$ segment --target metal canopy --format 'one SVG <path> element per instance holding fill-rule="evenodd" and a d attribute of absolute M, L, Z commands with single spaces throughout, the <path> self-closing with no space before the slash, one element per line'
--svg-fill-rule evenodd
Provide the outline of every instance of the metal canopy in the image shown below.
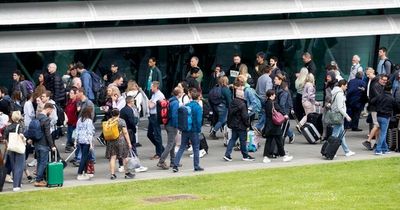
<path fill-rule="evenodd" d="M 255 41 L 270 40 L 301 39 L 314 38 L 360 36 L 374 35 L 400 34 L 400 15 L 384 15 L 380 16 L 364 16 L 286 20 L 260 21 L 235 22 L 215 23 L 171 25 L 150 26 L 120 27 L 79 29 L 43 30 L 21 31 L 12 31 L 0 32 L 0 53 L 17 52 L 69 50 L 82 49 L 115 48 L 177 45 Z"/>
<path fill-rule="evenodd" d="M 335 0 L 331 1 L 325 0 L 237 0 L 148 0 L 107 0 L 105 1 L 73 1 L 51 2 L 21 3 L 4 3 L 0 4 L 0 25 L 27 24 L 39 24 L 52 23 L 75 22 L 107 21 L 120 20 L 134 20 L 157 19 L 180 18 L 206 17 L 229 16 L 271 14 L 315 12 L 356 10 L 375 9 L 400 8 L 400 0 Z"/>

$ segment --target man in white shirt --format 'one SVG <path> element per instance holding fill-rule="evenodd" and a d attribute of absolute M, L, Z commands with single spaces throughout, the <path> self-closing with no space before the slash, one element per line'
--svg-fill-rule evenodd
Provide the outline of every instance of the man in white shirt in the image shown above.
<path fill-rule="evenodd" d="M 159 90 L 159 84 L 161 84 L 157 81 L 153 81 L 151 87 L 152 94 L 151 98 L 148 103 L 150 115 L 149 120 L 148 127 L 147 136 L 152 143 L 154 144 L 156 153 L 151 159 L 154 160 L 159 159 L 164 150 L 163 143 L 162 145 L 161 127 L 157 119 L 157 101 L 164 100 L 165 98 L 164 94 Z"/>

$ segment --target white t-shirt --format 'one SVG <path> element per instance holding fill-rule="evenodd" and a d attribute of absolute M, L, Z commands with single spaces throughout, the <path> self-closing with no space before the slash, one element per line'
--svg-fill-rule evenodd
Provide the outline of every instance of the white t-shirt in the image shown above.
<path fill-rule="evenodd" d="M 165 98 L 164 94 L 159 90 L 158 91 L 152 94 L 150 101 L 154 103 L 155 104 L 157 104 L 157 101 L 162 100 L 166 99 Z M 155 106 L 152 108 L 148 107 L 150 108 L 150 114 L 157 114 L 157 107 Z"/>

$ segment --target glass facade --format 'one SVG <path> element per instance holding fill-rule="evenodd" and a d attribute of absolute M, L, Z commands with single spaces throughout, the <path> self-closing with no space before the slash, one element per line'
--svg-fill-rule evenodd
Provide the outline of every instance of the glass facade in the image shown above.
<path fill-rule="evenodd" d="M 164 92 L 168 94 L 176 84 L 184 78 L 188 69 L 190 57 L 196 55 L 200 60 L 200 66 L 204 72 L 204 80 L 202 85 L 205 92 L 208 92 L 209 87 L 208 78 L 216 64 L 221 64 L 226 71 L 232 63 L 232 55 L 236 53 L 242 55 L 242 62 L 248 66 L 250 73 L 253 72 L 256 52 L 262 51 L 266 53 L 267 57 L 275 56 L 279 58 L 280 67 L 287 72 L 291 80 L 295 80 L 295 74 L 302 66 L 301 54 L 306 51 L 311 53 L 318 69 L 316 77 L 318 91 L 322 91 L 326 65 L 335 60 L 338 64 L 344 78 L 348 77 L 352 56 L 357 53 L 361 58 L 362 67 L 371 66 L 376 67 L 378 46 L 385 46 L 388 50 L 389 58 L 395 63 L 400 63 L 400 49 L 397 48 L 400 36 L 396 35 L 389 36 L 371 36 L 336 38 L 307 39 L 297 40 L 262 41 L 239 43 L 230 43 L 174 46 L 106 49 L 96 50 L 77 50 L 44 52 L 12 53 L 0 54 L 0 64 L 3 73 L 0 77 L 3 85 L 10 86 L 12 71 L 16 69 L 21 69 L 37 80 L 37 75 L 46 68 L 48 63 L 53 62 L 57 63 L 60 74 L 66 73 L 68 63 L 79 61 L 83 62 L 87 68 L 101 74 L 105 74 L 109 69 L 110 64 L 114 62 L 118 63 L 121 71 L 125 72 L 130 79 L 138 80 L 140 84 L 145 81 L 144 73 L 147 69 L 147 61 L 149 57 L 155 56 L 158 60 L 157 64 L 163 73 L 165 85 Z"/>

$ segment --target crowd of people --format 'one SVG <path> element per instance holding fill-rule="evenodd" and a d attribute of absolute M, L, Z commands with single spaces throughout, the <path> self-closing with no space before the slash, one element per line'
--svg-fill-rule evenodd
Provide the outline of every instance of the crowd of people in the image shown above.
<path fill-rule="evenodd" d="M 203 97 L 202 82 L 203 72 L 198 65 L 200 60 L 195 56 L 190 59 L 191 68 L 185 79 L 174 88 L 169 99 L 161 91 L 163 87 L 162 74 L 154 57 L 149 59 L 146 80 L 140 84 L 130 79 L 123 73 L 119 71 L 116 63 L 111 64 L 110 72 L 101 76 L 87 70 L 81 62 L 71 64 L 66 74 L 61 77 L 57 72 L 57 64 L 49 63 L 46 71 L 39 75 L 37 85 L 25 79 L 23 74 L 17 70 L 12 73 L 13 84 L 9 92 L 5 87 L 0 87 L 0 126 L 3 140 L 8 142 L 9 132 L 16 132 L 27 136 L 25 153 L 8 152 L 7 167 L 9 175 L 6 180 L 13 183 L 14 191 L 20 190 L 23 173 L 38 187 L 46 186 L 45 171 L 49 158 L 50 150 L 56 152 L 56 156 L 60 156 L 54 141 L 64 134 L 63 128 L 66 124 L 66 153 L 74 152 L 71 162 L 78 167 L 77 180 L 88 180 L 94 176 L 88 170 L 88 166 L 96 163 L 96 157 L 93 139 L 97 139 L 101 144 L 106 146 L 106 157 L 109 161 L 110 179 L 117 179 L 115 171 L 124 172 L 124 178 L 130 179 L 135 177 L 134 171 L 127 170 L 128 158 L 133 154 L 138 156 L 138 149 L 141 145 L 138 138 L 138 124 L 141 118 L 148 118 L 147 138 L 154 144 L 154 154 L 151 159 L 157 161 L 156 165 L 161 169 L 179 172 L 180 161 L 185 150 L 193 151 L 193 171 L 204 171 L 200 164 L 200 158 L 206 154 L 200 143 L 203 123 L 209 119 L 211 127 L 209 139 L 218 139 L 219 131 L 225 136 L 230 133 L 226 143 L 227 148 L 223 160 L 232 161 L 232 151 L 239 138 L 242 161 L 255 161 L 254 157 L 249 154 L 247 141 L 249 130 L 266 139 L 262 162 L 267 163 L 281 156 L 283 161 L 290 161 L 294 157 L 287 154 L 284 145 L 287 137 L 289 145 L 295 141 L 295 132 L 289 128 L 284 130 L 282 125 L 289 122 L 290 116 L 299 119 L 296 127 L 301 133 L 301 128 L 307 121 L 308 114 L 315 112 L 317 106 L 324 115 L 330 110 L 340 114 L 343 119 L 341 124 L 330 125 L 325 123 L 321 140 L 325 140 L 332 135 L 338 137 L 343 130 L 360 131 L 359 120 L 366 103 L 372 127 L 367 140 L 361 143 L 369 150 L 375 150 L 376 156 L 390 152 L 386 143 L 386 134 L 392 118 L 398 113 L 400 100 L 400 69 L 388 59 L 386 47 L 379 48 L 379 63 L 376 70 L 370 67 L 362 68 L 358 54 L 353 56 L 348 79 L 344 79 L 337 64 L 334 60 L 323 70 L 326 76 L 322 102 L 318 102 L 316 96 L 315 75 L 318 71 L 309 52 L 302 55 L 304 65 L 295 76 L 295 96 L 293 101 L 288 74 L 279 68 L 279 59 L 273 55 L 268 61 L 263 51 L 256 54 L 255 74 L 250 74 L 247 65 L 241 62 L 240 55 L 233 55 L 233 65 L 228 69 L 224 70 L 221 65 L 216 65 L 211 77 L 213 85 L 207 97 Z M 95 136 L 95 103 L 104 114 L 103 122 L 116 125 L 118 129 L 118 137 L 111 140 L 104 130 L 100 136 Z M 166 121 L 160 122 L 160 105 L 162 101 L 168 102 Z M 35 177 L 27 170 L 26 161 L 32 153 L 36 161 L 28 164 L 35 167 Z M 343 135 L 341 143 L 346 156 L 356 155 L 347 145 Z M 38 139 L 27 134 L 36 127 L 44 134 Z M 161 131 L 164 126 L 167 133 L 167 140 L 163 141 Z M 140 166 L 136 171 L 146 171 L 146 167 Z M 278 120 L 279 116 L 284 119 L 284 123 Z M 166 164 L 169 155 L 170 165 Z"/>

